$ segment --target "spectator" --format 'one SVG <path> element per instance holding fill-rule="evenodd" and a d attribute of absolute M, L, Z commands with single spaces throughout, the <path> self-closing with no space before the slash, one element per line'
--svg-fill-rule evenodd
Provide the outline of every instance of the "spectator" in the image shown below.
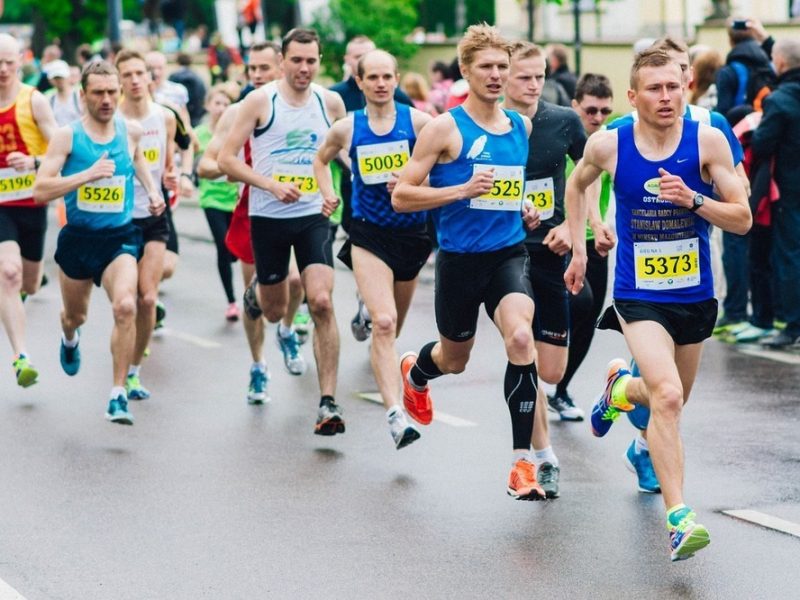
<path fill-rule="evenodd" d="M 61 59 L 62 55 L 62 50 L 58 45 L 52 44 L 45 47 L 43 51 L 40 63 L 40 69 L 42 73 L 42 77 L 40 77 L 37 87 L 38 90 L 43 93 L 51 88 L 52 86 L 45 72 L 46 66 L 52 62 Z"/>
<path fill-rule="evenodd" d="M 448 65 L 440 61 L 436 61 L 431 64 L 429 71 L 429 79 L 431 83 L 431 90 L 429 98 L 437 111 L 444 112 L 449 89 L 453 82 Z"/>
<path fill-rule="evenodd" d="M 185 23 L 184 19 L 187 8 L 187 4 L 186 0 L 161 0 L 161 13 L 163 20 L 174 28 L 179 44 L 183 38 L 185 30 Z"/>
<path fill-rule="evenodd" d="M 545 77 L 546 77 L 541 94 L 541 99 L 549 103 L 567 107 L 571 106 L 571 97 L 564 88 L 559 81 L 552 77 L 552 69 L 546 61 Z"/>
<path fill-rule="evenodd" d="M 777 277 L 777 289 L 787 324 L 785 330 L 775 336 L 764 341 L 765 346 L 776 348 L 800 347 L 800 250 L 800 171 L 797 167 L 797 158 L 800 154 L 800 41 L 788 38 L 779 40 L 774 46 L 773 57 L 778 77 L 776 90 L 765 99 L 763 119 L 753 135 L 752 146 L 755 158 L 760 161 L 768 161 L 774 158 L 774 177 L 780 192 L 780 198 L 773 206 L 773 263 Z"/>
<path fill-rule="evenodd" d="M 421 74 L 414 72 L 408 72 L 403 77 L 400 86 L 413 102 L 413 106 L 417 109 L 436 117 L 439 113 L 430 100 L 429 88 L 426 80 Z"/>
<path fill-rule="evenodd" d="M 255 41 L 254 37 L 258 25 L 263 19 L 260 0 L 241 0 L 239 4 L 239 11 L 237 23 L 237 32 L 240 44 L 240 53 L 243 54 L 247 45 L 242 34 L 245 29 L 250 32 L 249 41 L 250 45 Z"/>
<path fill-rule="evenodd" d="M 717 96 L 717 111 L 728 117 L 729 110 L 747 103 L 756 110 L 761 110 L 759 95 L 763 93 L 762 83 L 774 78 L 771 74 L 770 56 L 774 40 L 767 33 L 760 21 L 753 19 L 744 20 L 746 27 L 742 29 L 733 26 L 743 21 L 728 19 L 728 37 L 732 48 L 726 58 L 726 64 L 719 71 L 716 78 Z"/>
<path fill-rule="evenodd" d="M 187 109 L 189 114 L 192 127 L 196 127 L 199 123 L 205 111 L 203 103 L 206 95 L 206 87 L 202 79 L 191 68 L 192 60 L 191 56 L 185 53 L 179 53 L 177 57 L 177 62 L 180 68 L 169 76 L 169 81 L 183 85 L 186 89 L 188 93 Z"/>
<path fill-rule="evenodd" d="M 226 46 L 220 33 L 216 32 L 212 35 L 207 56 L 208 65 L 212 78 L 212 85 L 231 79 L 229 70 L 232 65 L 243 65 L 241 55 L 235 47 Z"/>
<path fill-rule="evenodd" d="M 576 75 L 568 70 L 568 51 L 567 47 L 561 44 L 552 44 L 548 46 L 548 63 L 552 71 L 552 78 L 556 80 L 563 87 L 567 94 L 570 101 L 574 98 L 577 81 Z M 570 106 L 568 101 L 567 106 Z"/>
<path fill-rule="evenodd" d="M 71 73 L 69 65 L 64 60 L 56 60 L 47 64 L 44 70 L 54 89 L 52 93 L 48 94 L 48 99 L 51 106 L 57 123 L 62 126 L 81 118 L 83 109 L 78 90 L 71 84 Z"/>
<path fill-rule="evenodd" d="M 692 84 L 692 91 L 690 97 L 690 104 L 698 105 L 709 110 L 715 110 L 717 99 L 717 90 L 715 82 L 718 70 L 722 67 L 723 61 L 721 54 L 717 51 L 713 49 L 709 49 L 696 55 L 692 62 L 692 67 L 694 71 L 694 78 Z"/>

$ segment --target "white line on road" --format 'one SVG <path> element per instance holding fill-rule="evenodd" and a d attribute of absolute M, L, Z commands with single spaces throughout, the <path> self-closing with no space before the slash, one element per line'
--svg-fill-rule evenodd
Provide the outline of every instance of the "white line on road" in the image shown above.
<path fill-rule="evenodd" d="M 0 578 L 0 598 L 3 600 L 26 600 L 25 597 L 16 590 Z"/>
<path fill-rule="evenodd" d="M 800 524 L 795 523 L 752 510 L 728 510 L 721 512 L 731 517 L 753 523 L 763 527 L 798 537 L 800 537 Z"/>
<path fill-rule="evenodd" d="M 800 365 L 800 356 L 783 352 L 751 348 L 737 347 L 736 349 L 741 353 L 748 355 L 767 359 L 788 364 Z"/>
<path fill-rule="evenodd" d="M 477 423 L 436 410 L 434 412 L 434 420 L 456 427 L 476 427 Z M 362 399 L 382 405 L 383 404 L 382 395 L 378 392 L 360 392 L 356 395 Z"/>
<path fill-rule="evenodd" d="M 203 348 L 212 349 L 222 347 L 219 343 L 187 333 L 167 328 L 162 328 L 161 330 L 163 335 L 175 338 Z"/>

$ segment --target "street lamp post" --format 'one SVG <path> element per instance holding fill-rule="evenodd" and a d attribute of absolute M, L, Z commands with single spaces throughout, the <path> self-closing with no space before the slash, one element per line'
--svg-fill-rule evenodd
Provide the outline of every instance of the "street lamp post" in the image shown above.
<path fill-rule="evenodd" d="M 109 25 L 109 39 L 111 43 L 119 42 L 121 37 L 120 30 L 120 23 L 122 19 L 122 0 L 107 0 L 107 5 Z"/>

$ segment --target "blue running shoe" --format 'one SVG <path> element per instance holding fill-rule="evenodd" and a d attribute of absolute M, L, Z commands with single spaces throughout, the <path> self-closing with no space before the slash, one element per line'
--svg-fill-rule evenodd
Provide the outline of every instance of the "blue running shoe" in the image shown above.
<path fill-rule="evenodd" d="M 708 530 L 702 525 L 695 522 L 696 514 L 692 511 L 687 509 L 687 513 L 681 520 L 677 526 L 668 526 L 670 539 L 671 559 L 673 562 L 690 558 L 698 551 L 706 547 L 710 542 L 710 538 Z"/>
<path fill-rule="evenodd" d="M 633 440 L 623 456 L 626 466 L 631 472 L 637 475 L 639 491 L 645 493 L 660 493 L 661 489 L 653 467 L 652 461 L 648 451 L 644 450 L 638 453 L 636 451 L 636 440 Z"/>
<path fill-rule="evenodd" d="M 269 374 L 266 368 L 263 369 L 258 366 L 253 366 L 250 371 L 250 382 L 247 396 L 248 404 L 255 405 L 259 405 L 269 401 L 269 397 L 267 393 L 267 385 L 269 381 Z"/>
<path fill-rule="evenodd" d="M 72 376 L 76 375 L 79 371 L 81 358 L 79 344 L 74 347 L 66 347 L 62 337 L 60 349 L 60 361 L 62 368 L 67 375 Z"/>
<path fill-rule="evenodd" d="M 106 419 L 113 423 L 124 425 L 133 425 L 134 421 L 133 415 L 128 410 L 128 404 L 127 400 L 122 394 L 109 401 L 108 409 L 106 413 Z"/>
<path fill-rule="evenodd" d="M 138 376 L 137 375 L 129 374 L 126 379 L 126 385 L 125 385 L 128 398 L 130 400 L 136 401 L 148 399 L 151 395 L 147 389 L 143 387 Z"/>
<path fill-rule="evenodd" d="M 605 389 L 593 407 L 590 421 L 593 434 L 597 437 L 602 437 L 606 435 L 614 421 L 618 418 L 621 411 L 627 412 L 633 410 L 634 405 L 627 403 L 622 405 L 613 403 L 612 392 L 615 383 L 625 376 L 631 376 L 627 368 L 627 363 L 622 359 L 613 359 L 608 365 Z"/>
<path fill-rule="evenodd" d="M 300 344 L 296 332 L 292 331 L 288 337 L 284 337 L 280 335 L 280 330 L 277 328 L 276 333 L 277 343 L 283 355 L 285 367 L 290 374 L 298 376 L 304 374 L 307 368 L 306 362 L 299 350 Z"/>
<path fill-rule="evenodd" d="M 643 405 L 636 405 L 634 410 L 626 413 L 631 424 L 636 428 L 642 431 L 645 431 L 649 422 L 650 414 L 650 409 Z M 640 372 L 634 359 L 631 359 L 629 369 L 631 373 L 632 377 L 640 377 Z"/>

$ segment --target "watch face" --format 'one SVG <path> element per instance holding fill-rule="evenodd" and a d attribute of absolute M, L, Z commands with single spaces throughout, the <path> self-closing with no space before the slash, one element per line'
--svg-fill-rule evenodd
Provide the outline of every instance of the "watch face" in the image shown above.
<path fill-rule="evenodd" d="M 700 194 L 696 194 L 694 197 L 694 205 L 697 207 L 702 206 L 704 202 L 704 196 Z"/>

